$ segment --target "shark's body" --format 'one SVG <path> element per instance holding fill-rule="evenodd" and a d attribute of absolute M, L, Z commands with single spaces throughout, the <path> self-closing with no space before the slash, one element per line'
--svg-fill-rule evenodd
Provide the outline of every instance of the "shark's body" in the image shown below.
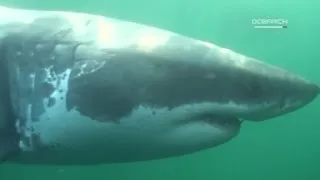
<path fill-rule="evenodd" d="M 258 121 L 272 118 L 295 110 L 314 100 L 320 89 L 314 84 L 298 76 L 275 67 L 209 43 L 183 36 L 167 31 L 139 24 L 88 14 L 68 12 L 25 10 L 0 7 L 0 50 L 1 68 L 5 74 L 1 80 L 2 104 L 3 113 L 0 118 L 0 156 L 14 162 L 33 164 L 88 164 L 139 161 L 182 155 L 213 147 L 228 141 L 239 133 L 241 123 L 240 119 Z M 7 156 L 17 151 L 13 156 Z"/>

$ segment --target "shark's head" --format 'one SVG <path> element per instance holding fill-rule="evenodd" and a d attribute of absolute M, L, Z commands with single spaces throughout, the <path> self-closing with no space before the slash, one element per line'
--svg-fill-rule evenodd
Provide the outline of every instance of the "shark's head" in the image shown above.
<path fill-rule="evenodd" d="M 312 101 L 319 92 L 319 87 L 298 76 L 273 66 L 210 44 L 180 36 L 172 36 L 163 44 L 151 49 L 139 47 L 139 43 L 134 45 L 108 48 L 93 46 L 87 46 L 79 47 L 75 63 L 69 78 L 68 91 L 66 100 L 68 109 L 75 109 L 82 115 L 98 121 L 105 122 L 113 121 L 120 124 L 116 128 L 125 128 L 121 131 L 133 133 L 124 140 L 135 147 L 132 151 L 137 159 L 169 156 L 182 154 L 221 144 L 235 137 L 239 132 L 242 120 L 251 120 L 256 121 L 268 119 L 294 111 Z M 148 141 L 143 143 L 156 148 L 148 150 L 144 148 L 140 149 L 136 144 L 143 140 Z M 116 148 L 118 153 L 124 149 L 120 147 Z M 119 146 L 118 141 L 111 146 Z M 125 152 L 121 155 L 125 160 Z"/>
<path fill-rule="evenodd" d="M 317 85 L 306 80 L 299 76 L 267 63 L 250 58 L 212 44 L 176 35 L 169 36 L 163 44 L 151 47 L 140 47 L 138 42 L 127 48 L 112 48 L 96 54 L 98 59 L 104 57 L 105 61 L 95 61 L 98 65 L 92 66 L 88 75 L 82 73 L 81 77 L 90 78 L 87 82 L 99 81 L 99 86 L 105 86 L 104 93 L 115 94 L 120 97 L 127 100 L 122 102 L 130 102 L 127 106 L 126 113 L 139 106 L 175 109 L 182 106 L 199 104 L 206 105 L 208 109 L 205 113 L 233 116 L 239 118 L 256 121 L 269 119 L 297 110 L 312 101 L 319 94 L 320 89 Z M 82 60 L 77 68 L 84 67 L 86 62 Z M 128 97 L 132 100 L 127 101 Z"/>
<path fill-rule="evenodd" d="M 91 44 L 82 44 L 76 47 L 72 55 L 72 62 L 65 66 L 60 65 L 59 57 L 49 66 L 65 68 L 52 78 L 47 74 L 46 80 L 51 79 L 55 85 L 49 99 L 55 99 L 44 108 L 51 120 L 44 119 L 39 121 L 50 130 L 40 128 L 35 130 L 41 131 L 39 136 L 46 137 L 42 134 L 50 134 L 49 140 L 43 140 L 42 144 L 51 144 L 54 138 L 59 141 L 59 147 L 77 148 L 81 152 L 92 151 L 89 159 L 103 162 L 108 161 L 131 161 L 161 158 L 189 153 L 221 144 L 235 137 L 239 132 L 242 120 L 261 121 L 282 115 L 297 110 L 310 102 L 319 94 L 320 90 L 318 86 L 298 76 L 271 65 L 236 53 L 219 47 L 215 45 L 158 30 L 143 31 L 144 27 L 135 28 L 128 25 L 118 29 L 112 37 L 117 40 L 106 45 L 98 42 Z M 68 162 L 66 154 L 62 161 Z M 87 141 L 79 141 L 74 139 L 87 139 Z M 59 127 L 59 131 L 55 131 L 53 127 Z M 158 42 L 162 35 L 165 39 Z M 63 139 L 59 132 L 64 132 Z M 35 86 L 41 88 L 44 86 Z"/>

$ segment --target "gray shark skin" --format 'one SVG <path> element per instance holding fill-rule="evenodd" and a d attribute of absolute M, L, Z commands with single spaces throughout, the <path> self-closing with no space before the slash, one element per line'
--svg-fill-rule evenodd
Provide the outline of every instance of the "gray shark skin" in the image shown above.
<path fill-rule="evenodd" d="M 243 121 L 261 121 L 280 116 L 299 109 L 312 101 L 319 93 L 319 87 L 299 76 L 279 68 L 207 42 L 180 35 L 172 32 L 140 24 L 89 14 L 69 12 L 27 10 L 0 7 L 0 52 L 1 68 L 6 72 L 1 81 L 3 94 L 1 107 L 8 113 L 0 113 L 0 158 L 6 158 L 10 162 L 28 164 L 40 164 L 81 165 L 141 161 L 178 156 L 192 153 L 217 146 L 229 141 L 238 135 Z M 6 155 L 18 151 L 13 157 Z"/>

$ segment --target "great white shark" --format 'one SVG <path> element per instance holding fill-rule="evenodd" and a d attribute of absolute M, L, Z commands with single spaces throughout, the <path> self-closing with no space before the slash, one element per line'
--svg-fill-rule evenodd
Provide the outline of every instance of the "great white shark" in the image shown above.
<path fill-rule="evenodd" d="M 291 72 L 208 42 L 181 35 L 165 30 L 132 22 L 119 20 L 98 15 L 74 12 L 17 9 L 1 6 L 0 14 L 0 159 L 15 163 L 32 164 L 93 164 L 140 161 L 165 158 L 187 154 L 214 147 L 229 141 L 238 135 L 243 121 L 263 121 L 295 111 L 311 102 L 320 92 L 319 86 Z"/>

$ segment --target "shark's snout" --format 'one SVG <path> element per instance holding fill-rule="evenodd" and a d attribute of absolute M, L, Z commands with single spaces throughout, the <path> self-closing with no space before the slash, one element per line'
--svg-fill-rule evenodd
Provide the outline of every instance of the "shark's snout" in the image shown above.
<path fill-rule="evenodd" d="M 284 98 L 281 109 L 283 114 L 296 110 L 310 103 L 319 95 L 320 91 L 320 87 L 317 85 L 312 83 L 306 82 L 301 84 L 297 83 L 296 85 L 289 86 L 286 92 L 288 93 L 284 94 Z"/>
<path fill-rule="evenodd" d="M 279 67 L 235 52 L 228 49 L 222 48 L 216 45 L 202 42 L 203 48 L 200 48 L 197 43 L 197 49 L 203 49 L 207 48 L 203 57 L 200 65 L 198 65 L 206 77 L 213 77 L 211 80 L 204 83 L 206 88 L 199 89 L 199 93 L 204 94 L 210 92 L 208 96 L 211 101 L 215 101 L 220 112 L 223 110 L 224 113 L 248 120 L 257 121 L 265 120 L 292 112 L 301 108 L 313 101 L 320 94 L 320 87 L 297 74 L 288 71 Z M 195 81 L 200 83 L 200 80 Z"/>

